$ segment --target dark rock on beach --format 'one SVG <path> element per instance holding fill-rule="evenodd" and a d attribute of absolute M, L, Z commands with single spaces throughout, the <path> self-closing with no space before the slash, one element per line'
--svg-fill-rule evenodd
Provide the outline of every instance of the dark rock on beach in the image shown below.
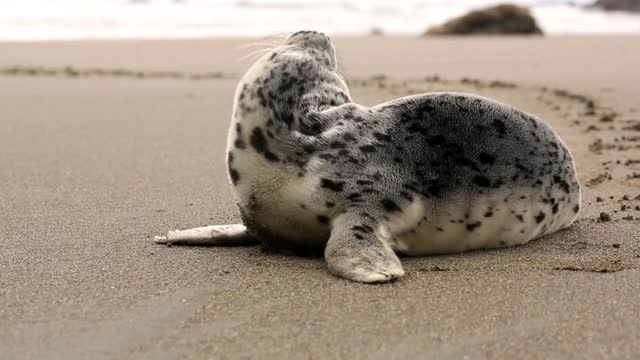
<path fill-rule="evenodd" d="M 442 25 L 434 27 L 428 30 L 424 35 L 463 35 L 486 34 L 524 34 L 539 35 L 543 33 L 530 13 L 528 8 L 520 6 L 508 4 L 502 4 L 472 11 L 465 15 L 448 21 Z"/>
<path fill-rule="evenodd" d="M 610 11 L 623 11 L 640 12 L 640 0 L 597 0 L 594 5 L 595 7 Z"/>

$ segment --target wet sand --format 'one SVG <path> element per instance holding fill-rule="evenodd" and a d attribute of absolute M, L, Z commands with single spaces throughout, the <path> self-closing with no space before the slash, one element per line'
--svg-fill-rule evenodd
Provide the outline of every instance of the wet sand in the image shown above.
<path fill-rule="evenodd" d="M 584 192 L 581 216 L 573 227 L 518 248 L 444 256 L 402 259 L 408 276 L 391 284 L 372 286 L 349 282 L 329 275 L 322 260 L 284 256 L 262 251 L 260 247 L 238 248 L 169 247 L 154 245 L 151 238 L 169 229 L 240 222 L 224 170 L 224 148 L 235 84 L 250 62 L 237 60 L 252 49 L 238 48 L 249 41 L 240 39 L 164 41 L 110 41 L 0 44 L 0 334 L 0 351 L 6 359 L 356 358 L 487 358 L 594 358 L 627 359 L 640 357 L 640 72 L 640 38 L 631 36 L 441 39 L 393 38 L 337 38 L 336 44 L 356 101 L 369 105 L 413 93 L 449 90 L 472 92 L 504 101 L 545 118 L 559 132 L 574 154 Z"/>

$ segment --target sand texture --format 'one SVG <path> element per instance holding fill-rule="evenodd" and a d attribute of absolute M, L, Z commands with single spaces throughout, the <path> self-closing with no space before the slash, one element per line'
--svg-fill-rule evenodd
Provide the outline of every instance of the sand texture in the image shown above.
<path fill-rule="evenodd" d="M 171 229 L 240 222 L 224 170 L 224 149 L 235 84 L 250 62 L 237 60 L 252 49 L 239 49 L 247 40 L 140 41 L 0 44 L 0 359 L 223 359 L 227 358 L 464 359 L 523 359 L 640 358 L 640 56 L 640 38 L 628 36 L 583 37 L 436 39 L 400 38 L 338 38 L 336 44 L 356 101 L 370 106 L 406 94 L 448 90 L 472 92 L 504 101 L 547 119 L 572 149 L 584 191 L 582 212 L 574 227 L 518 248 L 402 260 L 407 276 L 395 283 L 377 286 L 357 284 L 331 276 L 322 260 L 292 257 L 262 251 L 260 247 L 236 248 L 158 247 L 150 239 Z"/>

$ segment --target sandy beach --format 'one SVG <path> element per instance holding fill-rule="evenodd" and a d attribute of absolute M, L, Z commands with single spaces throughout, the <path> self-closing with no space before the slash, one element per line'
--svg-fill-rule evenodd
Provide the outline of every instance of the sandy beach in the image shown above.
<path fill-rule="evenodd" d="M 640 36 L 555 36 L 457 39 L 397 37 L 336 38 L 335 43 L 357 102 L 372 105 L 408 94 L 449 90 L 472 92 L 506 102 L 545 118 L 559 133 L 574 153 L 584 193 L 580 219 L 569 229 L 516 248 L 444 256 L 402 259 L 407 276 L 390 284 L 372 286 L 349 282 L 329 275 L 323 260 L 285 256 L 263 251 L 260 247 L 234 248 L 156 246 L 151 239 L 171 229 L 240 222 L 224 169 L 224 150 L 235 85 L 252 60 L 240 58 L 257 48 L 244 46 L 253 40 L 233 39 L 0 43 L 0 355 L 4 359 L 219 359 L 234 358 L 457 359 L 531 359 L 640 359 L 640 82 Z"/>

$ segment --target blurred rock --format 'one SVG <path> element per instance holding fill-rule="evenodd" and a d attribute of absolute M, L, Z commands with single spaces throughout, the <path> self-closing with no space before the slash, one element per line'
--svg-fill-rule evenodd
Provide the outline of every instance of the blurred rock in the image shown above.
<path fill-rule="evenodd" d="M 596 0 L 595 7 L 611 11 L 625 11 L 640 12 L 640 0 Z"/>
<path fill-rule="evenodd" d="M 385 34 L 384 30 L 380 29 L 382 28 L 375 27 L 370 29 L 369 34 L 371 36 L 384 36 Z"/>
<path fill-rule="evenodd" d="M 486 34 L 542 34 L 542 30 L 538 26 L 535 20 L 526 7 L 508 4 L 503 4 L 472 11 L 465 15 L 451 20 L 440 26 L 433 27 L 426 32 L 425 35 L 463 35 Z"/>

